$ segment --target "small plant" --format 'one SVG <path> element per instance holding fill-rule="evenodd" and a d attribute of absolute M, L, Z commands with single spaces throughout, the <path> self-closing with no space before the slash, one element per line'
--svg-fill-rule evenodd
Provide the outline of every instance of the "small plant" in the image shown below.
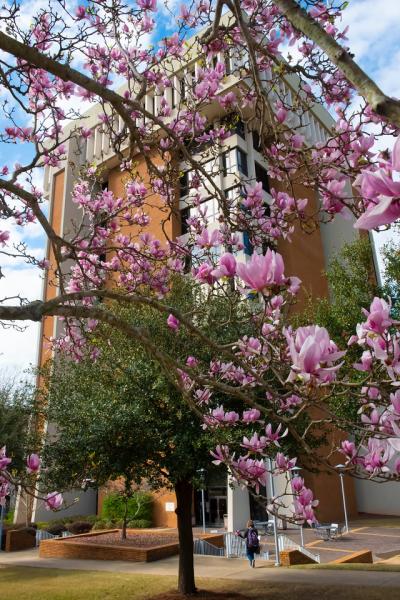
<path fill-rule="evenodd" d="M 148 520 L 144 519 L 135 519 L 133 520 L 129 520 L 127 524 L 128 528 L 133 528 L 131 529 L 138 528 L 150 528 L 152 524 L 152 522 Z"/>
<path fill-rule="evenodd" d="M 128 520 L 144 519 L 151 522 L 152 514 L 152 495 L 147 492 L 134 492 L 131 497 L 127 499 L 127 516 Z M 125 512 L 125 499 L 123 495 L 119 493 L 112 493 L 105 497 L 103 502 L 102 515 L 105 519 L 116 521 L 120 521 L 123 520 Z"/>

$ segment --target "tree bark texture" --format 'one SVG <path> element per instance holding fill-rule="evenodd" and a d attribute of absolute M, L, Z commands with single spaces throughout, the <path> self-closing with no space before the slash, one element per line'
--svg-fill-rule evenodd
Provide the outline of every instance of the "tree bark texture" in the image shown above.
<path fill-rule="evenodd" d="M 177 507 L 176 511 L 178 524 L 179 550 L 179 563 L 178 588 L 180 593 L 190 595 L 196 592 L 194 572 L 193 542 L 192 519 L 192 510 L 193 488 L 191 483 L 186 480 L 176 482 L 175 491 L 177 502 Z"/>

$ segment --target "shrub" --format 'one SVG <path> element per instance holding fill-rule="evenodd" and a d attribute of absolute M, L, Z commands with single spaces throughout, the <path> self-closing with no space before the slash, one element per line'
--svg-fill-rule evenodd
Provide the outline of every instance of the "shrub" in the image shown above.
<path fill-rule="evenodd" d="M 14 512 L 13 510 L 9 510 L 6 515 L 4 519 L 4 524 L 7 525 L 11 525 L 13 524 Z"/>
<path fill-rule="evenodd" d="M 152 524 L 152 522 L 148 520 L 144 519 L 136 519 L 128 522 L 127 526 L 129 527 L 127 528 L 150 528 Z"/>
<path fill-rule="evenodd" d="M 51 534 L 56 536 L 60 536 L 66 529 L 65 525 L 61 523 L 52 523 L 54 524 L 49 524 L 45 529 L 47 532 Z"/>
<path fill-rule="evenodd" d="M 134 493 L 131 498 L 128 499 L 128 512 L 127 516 L 128 520 L 146 520 L 151 522 L 152 516 L 152 497 L 151 493 L 138 491 Z M 112 493 L 104 498 L 102 510 L 102 517 L 109 520 L 118 521 L 122 521 L 124 516 L 125 508 L 125 501 L 122 495 L 118 493 Z"/>
<path fill-rule="evenodd" d="M 93 526 L 93 530 L 101 530 L 112 529 L 116 528 L 116 524 L 111 521 L 104 519 L 98 519 L 94 524 Z"/>
<path fill-rule="evenodd" d="M 79 534 L 87 533 L 92 530 L 93 525 L 87 521 L 78 521 L 66 524 L 66 530 L 71 533 L 76 535 Z"/>

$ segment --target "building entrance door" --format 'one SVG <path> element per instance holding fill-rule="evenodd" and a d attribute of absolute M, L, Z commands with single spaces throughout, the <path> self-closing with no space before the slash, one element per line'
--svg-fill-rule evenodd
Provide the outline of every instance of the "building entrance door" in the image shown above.
<path fill-rule="evenodd" d="M 214 495 L 212 491 L 213 490 L 209 490 L 209 505 L 210 525 L 220 527 L 224 525 L 224 516 L 227 512 L 227 499 L 226 495 Z"/>

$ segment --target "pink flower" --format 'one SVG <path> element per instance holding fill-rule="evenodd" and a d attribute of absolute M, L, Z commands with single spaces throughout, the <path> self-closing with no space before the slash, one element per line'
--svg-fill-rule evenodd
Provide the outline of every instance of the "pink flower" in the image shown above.
<path fill-rule="evenodd" d="M 278 473 L 282 473 L 287 471 L 291 469 L 296 465 L 297 459 L 296 458 L 292 459 L 288 459 L 284 454 L 279 452 L 280 453 L 277 453 L 275 457 L 276 469 Z"/>
<path fill-rule="evenodd" d="M 340 451 L 344 454 L 351 460 L 356 457 L 357 453 L 356 447 L 354 443 L 355 442 L 351 442 L 348 440 L 344 440 L 341 444 L 341 449 Z"/>
<path fill-rule="evenodd" d="M 38 471 L 40 466 L 40 459 L 38 455 L 36 454 L 32 454 L 27 457 L 27 462 L 26 460 L 27 465 L 27 469 L 28 473 L 34 473 Z"/>
<path fill-rule="evenodd" d="M 0 244 L 2 244 L 2 246 L 5 246 L 10 237 L 10 233 L 7 231 L 0 231 Z"/>
<path fill-rule="evenodd" d="M 365 213 L 359 217 L 354 226 L 357 228 L 369 230 L 384 225 L 391 223 L 400 217 L 400 182 L 393 180 L 392 173 L 388 174 L 387 169 L 380 169 L 374 172 L 365 171 L 361 174 L 358 181 L 361 183 L 361 193 L 364 198 L 369 201 L 369 205 Z M 396 141 L 392 152 L 391 169 L 400 173 L 400 135 Z"/>
<path fill-rule="evenodd" d="M 170 314 L 167 319 L 167 325 L 173 330 L 177 332 L 180 326 L 180 321 L 172 314 Z"/>
<path fill-rule="evenodd" d="M 197 366 L 198 365 L 198 361 L 195 357 L 191 356 L 189 356 L 186 361 L 186 365 L 192 368 Z"/>
<path fill-rule="evenodd" d="M 236 272 L 236 260 L 234 256 L 230 253 L 225 253 L 220 259 L 218 267 L 212 271 L 212 274 L 215 279 L 219 279 L 223 277 L 233 277 Z"/>
<path fill-rule="evenodd" d="M 279 446 L 279 444 L 278 440 L 281 438 L 285 437 L 288 433 L 288 429 L 287 429 L 281 434 L 280 432 L 283 424 L 279 424 L 275 432 L 273 432 L 272 425 L 268 423 L 265 429 L 268 441 L 273 443 L 277 446 Z"/>
<path fill-rule="evenodd" d="M 157 1 L 155 0 L 137 0 L 137 2 L 138 6 L 144 10 L 156 11 L 157 9 Z"/>
<path fill-rule="evenodd" d="M 209 229 L 204 228 L 201 233 L 201 234 L 196 236 L 196 244 L 200 247 L 209 248 L 221 245 L 222 239 L 221 233 L 218 229 L 214 229 L 210 236 Z"/>
<path fill-rule="evenodd" d="M 265 449 L 268 444 L 267 438 L 264 435 L 259 438 L 258 433 L 254 433 L 250 439 L 244 436 L 242 441 L 241 446 L 247 449 L 252 452 L 261 452 Z"/>
<path fill-rule="evenodd" d="M 196 279 L 202 283 L 206 283 L 212 285 L 215 281 L 213 266 L 207 262 L 203 262 L 198 268 L 193 270 L 193 273 Z"/>
<path fill-rule="evenodd" d="M 256 421 L 260 419 L 261 414 L 259 410 L 254 408 L 244 411 L 243 414 L 242 419 L 244 423 L 251 423 Z"/>
<path fill-rule="evenodd" d="M 245 264 L 241 263 L 237 263 L 237 273 L 248 287 L 259 292 L 265 292 L 268 287 L 285 284 L 283 257 L 281 255 L 272 250 L 268 249 L 265 255 L 261 255 L 253 254 L 249 263 Z"/>
<path fill-rule="evenodd" d="M 61 493 L 55 492 L 53 492 L 49 494 L 44 498 L 46 510 L 57 510 L 62 506 L 63 502 L 63 497 Z"/>
<path fill-rule="evenodd" d="M 294 334 L 288 330 L 285 332 L 292 361 L 291 372 L 287 381 L 293 381 L 298 378 L 308 381 L 313 377 L 322 383 L 332 381 L 335 377 L 335 372 L 339 369 L 341 365 L 334 365 L 335 361 L 342 357 L 346 353 L 343 351 L 338 351 L 336 344 L 330 338 L 326 329 L 315 325 L 298 328 Z"/>
<path fill-rule="evenodd" d="M 297 476 L 293 478 L 291 484 L 292 484 L 292 488 L 294 492 L 299 493 L 303 490 L 304 486 L 304 479 L 299 476 Z"/>
<path fill-rule="evenodd" d="M 368 317 L 366 322 L 363 324 L 364 328 L 375 333 L 384 333 L 387 328 L 392 325 L 393 322 L 390 316 L 391 305 L 384 300 L 380 298 L 375 297 L 372 302 L 370 306 L 370 312 L 364 309 L 363 310 L 364 314 Z"/>
<path fill-rule="evenodd" d="M 5 470 L 10 463 L 12 462 L 11 459 L 6 456 L 6 446 L 2 446 L 4 447 L 0 448 L 0 470 Z"/>

